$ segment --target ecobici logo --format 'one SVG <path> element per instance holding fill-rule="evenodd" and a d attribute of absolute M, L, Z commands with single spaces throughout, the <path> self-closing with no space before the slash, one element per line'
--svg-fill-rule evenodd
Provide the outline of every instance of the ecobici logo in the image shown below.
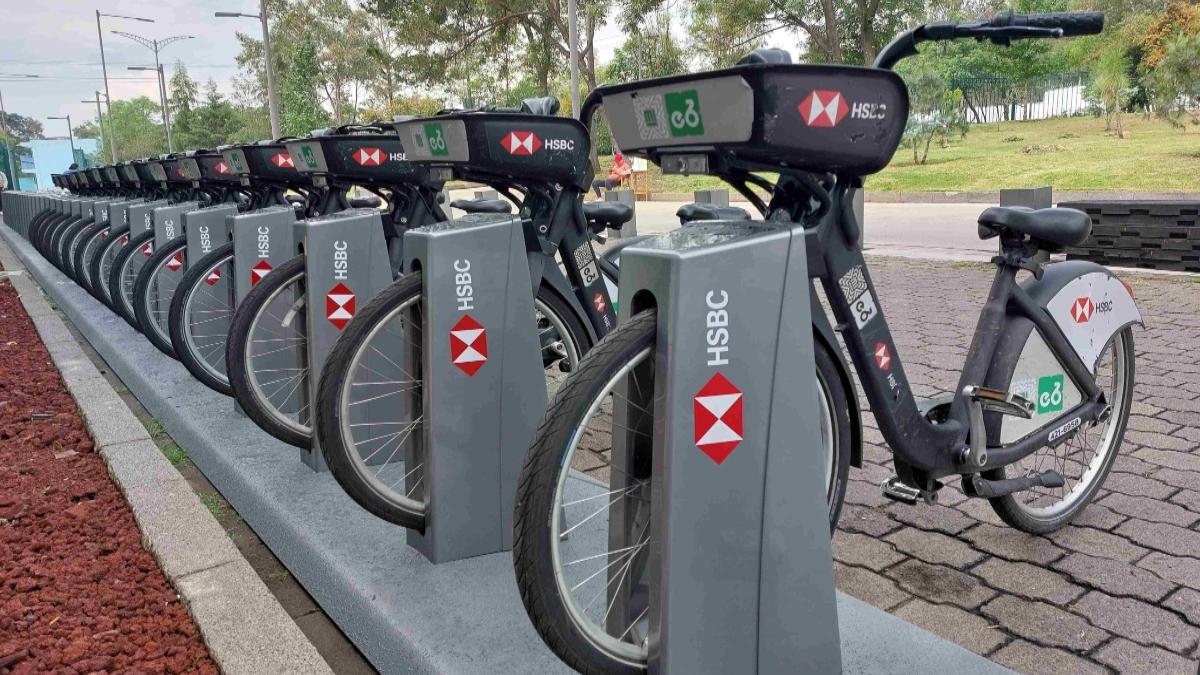
<path fill-rule="evenodd" d="M 301 155 L 308 169 L 313 170 L 318 169 L 318 163 L 313 149 L 308 145 L 303 145 L 301 148 Z"/>
<path fill-rule="evenodd" d="M 447 156 L 449 153 L 448 146 L 441 123 L 428 123 L 423 125 L 424 137 L 429 151 L 432 156 Z"/>
<path fill-rule="evenodd" d="M 1064 374 L 1042 376 L 1038 380 L 1038 388 L 1036 404 L 1037 414 L 1062 411 L 1064 402 Z"/>
<path fill-rule="evenodd" d="M 705 134 L 699 94 L 696 89 L 661 94 L 649 94 L 634 98 L 635 113 L 640 137 L 644 140 L 664 140 L 670 137 L 680 137 L 699 136 Z"/>

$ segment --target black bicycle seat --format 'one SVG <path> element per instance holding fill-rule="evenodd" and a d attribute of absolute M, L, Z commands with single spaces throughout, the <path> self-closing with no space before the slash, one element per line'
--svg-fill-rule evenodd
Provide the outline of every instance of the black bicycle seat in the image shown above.
<path fill-rule="evenodd" d="M 537 115 L 545 115 L 549 116 L 556 115 L 560 108 L 560 102 L 556 97 L 550 96 L 543 97 L 524 99 L 521 106 L 521 111 Z"/>
<path fill-rule="evenodd" d="M 601 231 L 605 228 L 618 229 L 624 224 L 631 220 L 634 214 L 633 207 L 624 203 L 612 201 L 599 201 L 583 203 L 583 211 L 591 229 Z"/>
<path fill-rule="evenodd" d="M 479 213 L 506 214 L 511 212 L 511 206 L 507 201 L 496 199 L 479 199 L 469 200 L 461 199 L 450 202 L 450 206 L 468 213 Z"/>
<path fill-rule="evenodd" d="M 699 203 L 691 203 L 681 206 L 675 213 L 682 223 L 705 220 L 751 220 L 750 214 L 742 208 Z"/>
<path fill-rule="evenodd" d="M 1023 234 L 1038 242 L 1062 246 L 1076 246 L 1082 244 L 1091 233 L 1091 219 L 1086 213 L 1074 209 L 1064 208 L 1048 208 L 1036 210 L 1026 207 L 992 207 L 987 209 L 980 215 L 978 232 L 981 239 L 988 239 L 996 236 L 1005 229 Z"/>

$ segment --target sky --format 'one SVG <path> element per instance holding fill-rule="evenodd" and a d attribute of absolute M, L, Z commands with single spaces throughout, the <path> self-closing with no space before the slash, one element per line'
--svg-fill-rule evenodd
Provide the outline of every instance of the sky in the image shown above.
<path fill-rule="evenodd" d="M 0 91 L 8 112 L 36 118 L 44 124 L 46 137 L 66 136 L 66 122 L 46 117 L 70 115 L 75 126 L 96 116 L 95 104 L 82 103 L 104 89 L 95 11 L 153 19 L 153 23 L 106 17 L 101 18 L 111 94 L 115 101 L 144 95 L 159 101 L 155 73 L 128 71 L 127 66 L 153 66 L 153 51 L 133 41 L 110 32 L 116 30 L 160 40 L 177 35 L 195 36 L 166 46 L 160 53 L 169 80 L 175 60 L 182 59 L 192 77 L 202 83 L 212 78 L 226 96 L 233 92 L 232 78 L 238 73 L 234 58 L 240 49 L 234 33 L 239 30 L 257 36 L 261 30 L 255 19 L 213 17 L 215 10 L 257 14 L 257 0 L 0 0 Z M 608 60 L 623 38 L 609 25 L 597 34 L 597 50 L 601 63 Z M 37 79 L 9 77 L 13 75 L 39 75 Z"/>

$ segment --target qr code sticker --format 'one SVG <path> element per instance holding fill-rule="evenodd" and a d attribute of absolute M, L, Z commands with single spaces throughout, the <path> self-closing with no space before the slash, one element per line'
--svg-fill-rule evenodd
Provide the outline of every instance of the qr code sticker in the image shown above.
<path fill-rule="evenodd" d="M 640 138 L 645 141 L 654 140 L 666 140 L 670 135 L 667 123 L 666 111 L 663 96 L 658 94 L 636 96 L 633 100 L 634 109 Z"/>
<path fill-rule="evenodd" d="M 574 260 L 580 272 L 584 285 L 589 286 L 596 282 L 600 277 L 598 268 L 594 261 L 594 257 L 591 248 L 590 243 L 586 241 L 573 251 Z"/>
<path fill-rule="evenodd" d="M 858 297 L 868 290 L 868 285 L 862 270 L 862 266 L 855 266 L 839 279 L 838 283 L 847 302 L 850 302 Z"/>

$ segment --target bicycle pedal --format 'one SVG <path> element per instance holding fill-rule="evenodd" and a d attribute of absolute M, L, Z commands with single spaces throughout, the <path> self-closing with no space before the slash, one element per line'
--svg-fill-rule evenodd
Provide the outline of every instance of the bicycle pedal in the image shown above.
<path fill-rule="evenodd" d="M 922 497 L 922 490 L 902 482 L 898 477 L 894 476 L 881 483 L 880 488 L 883 495 L 892 500 L 910 505 L 915 505 Z"/>

